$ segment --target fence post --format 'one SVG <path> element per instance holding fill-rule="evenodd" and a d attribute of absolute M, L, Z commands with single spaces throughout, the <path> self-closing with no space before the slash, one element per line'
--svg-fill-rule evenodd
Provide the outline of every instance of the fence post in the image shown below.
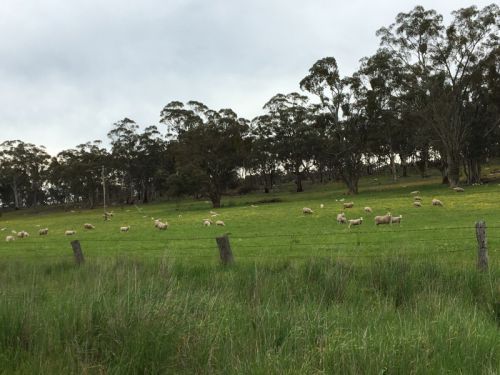
<path fill-rule="evenodd" d="M 232 251 L 230 245 L 229 239 L 227 234 L 222 235 L 224 236 L 216 237 L 216 242 L 219 249 L 220 257 L 222 264 L 226 265 L 234 262 Z"/>
<path fill-rule="evenodd" d="M 488 258 L 487 245 L 486 228 L 486 224 L 483 220 L 476 223 L 476 236 L 478 244 L 478 251 L 477 266 L 478 270 L 483 271 L 487 271 L 488 267 Z"/>
<path fill-rule="evenodd" d="M 84 258 L 80 243 L 78 240 L 73 240 L 75 241 L 71 241 L 71 245 L 73 250 L 74 255 L 76 264 L 78 265 L 82 265 L 80 264 L 84 263 Z"/>

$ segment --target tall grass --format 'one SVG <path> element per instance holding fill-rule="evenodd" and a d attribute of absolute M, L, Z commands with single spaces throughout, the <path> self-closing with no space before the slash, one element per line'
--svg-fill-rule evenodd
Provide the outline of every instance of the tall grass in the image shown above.
<path fill-rule="evenodd" d="M 397 258 L 363 264 L 320 260 L 254 263 L 246 262 L 226 268 L 216 265 L 189 264 L 157 259 L 123 257 L 88 261 L 82 268 L 66 262 L 0 260 L 0 373 L 52 374 L 59 373 L 199 373 L 250 374 L 293 373 L 386 374 L 405 373 L 500 373 L 499 323 L 495 304 L 499 302 L 500 275 L 497 271 L 481 274 L 472 268 L 449 268 L 442 265 Z"/>

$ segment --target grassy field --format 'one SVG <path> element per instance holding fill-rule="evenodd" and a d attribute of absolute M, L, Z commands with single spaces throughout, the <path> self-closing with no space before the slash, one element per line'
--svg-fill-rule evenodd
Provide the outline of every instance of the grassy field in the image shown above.
<path fill-rule="evenodd" d="M 114 219 L 104 223 L 101 210 L 79 210 L 63 212 L 44 210 L 6 213 L 0 219 L 4 236 L 13 231 L 27 230 L 32 236 L 0 245 L 0 373 L 168 373 L 301 374 L 318 373 L 361 374 L 500 373 L 500 187 L 497 183 L 466 188 L 460 195 L 439 184 L 437 178 L 424 181 L 410 178 L 394 183 L 364 179 L 359 197 L 343 196 L 343 187 L 337 184 L 306 186 L 309 191 L 299 194 L 289 192 L 285 185 L 281 192 L 225 198 L 223 208 L 215 210 L 226 227 L 202 227 L 202 219 L 210 216 L 210 203 L 189 200 L 142 206 L 114 207 Z M 487 221 L 490 269 L 486 274 L 475 270 L 477 247 L 474 226 L 477 220 Z M 226 268 L 219 265 L 215 236 L 229 232 L 236 263 Z M 334 222 L 341 205 L 340 199 L 353 200 L 356 206 L 346 214 L 350 218 L 364 217 L 363 225 L 349 229 Z M 401 225 L 375 227 L 372 216 L 389 211 L 404 218 Z M 74 265 L 69 241 L 79 239 L 87 261 L 81 268 Z M 155 230 L 151 217 L 168 220 L 170 227 L 166 232 Z M 413 208 L 411 190 L 419 190 L 424 202 L 422 208 Z M 442 199 L 445 207 L 431 207 L 432 197 Z M 49 236 L 37 236 L 39 227 L 49 227 Z M 83 229 L 83 222 L 93 223 L 97 229 L 88 232 Z M 308 217 L 301 213 L 305 205 L 316 212 Z M 62 233 L 69 228 L 77 231 L 77 236 L 67 237 Z M 130 233 L 120 233 L 119 226 L 131 225 Z M 363 206 L 373 207 L 374 215 L 363 213 Z"/>

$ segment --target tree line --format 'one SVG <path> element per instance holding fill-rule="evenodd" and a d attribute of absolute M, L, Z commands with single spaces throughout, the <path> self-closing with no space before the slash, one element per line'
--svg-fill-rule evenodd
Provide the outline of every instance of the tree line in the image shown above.
<path fill-rule="evenodd" d="M 500 155 L 500 52 L 499 39 L 500 9 L 494 4 L 480 9 L 474 6 L 454 10 L 450 24 L 444 25 L 442 15 L 419 6 L 407 13 L 399 13 L 394 23 L 377 31 L 381 46 L 374 55 L 361 59 L 359 69 L 350 76 L 341 76 L 335 57 L 325 57 L 314 63 L 299 84 L 301 92 L 274 95 L 263 107 L 263 114 L 251 120 L 241 118 L 231 109 L 214 110 L 199 102 L 170 102 L 161 110 L 159 124 L 141 129 L 135 121 L 125 118 L 115 123 L 107 135 L 111 144 L 109 151 L 100 141 L 87 142 L 51 157 L 43 147 L 17 140 L 0 143 L 0 200 L 3 206 L 21 207 L 48 204 L 82 203 L 92 207 L 103 201 L 102 182 L 106 181 L 108 201 L 134 203 L 151 201 L 163 196 L 189 195 L 209 198 L 215 207 L 219 207 L 222 195 L 229 189 L 244 185 L 243 170 L 247 181 L 259 180 L 268 193 L 278 178 L 293 178 L 297 192 L 302 191 L 304 178 L 338 179 L 344 182 L 349 193 L 358 194 L 358 179 L 381 163 L 388 165 L 394 178 L 406 177 L 408 164 L 413 161 L 424 178 L 431 162 L 440 169 L 445 184 L 458 186 L 461 174 L 467 184 L 480 182 L 481 165 L 489 158 Z"/>

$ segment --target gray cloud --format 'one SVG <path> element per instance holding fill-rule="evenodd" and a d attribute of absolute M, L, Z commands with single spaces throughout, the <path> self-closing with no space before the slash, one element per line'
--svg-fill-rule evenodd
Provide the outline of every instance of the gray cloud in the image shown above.
<path fill-rule="evenodd" d="M 407 0 L 371 2 L 356 0 L 346 2 L 315 0 L 238 1 L 234 0 L 145 0 L 133 2 L 89 0 L 3 0 L 0 6 L 0 86 L 0 140 L 19 139 L 45 145 L 52 154 L 89 140 L 105 139 L 112 123 L 126 116 L 143 125 L 157 124 L 161 107 L 172 100 L 199 100 L 214 108 L 231 107 L 241 116 L 251 118 L 260 113 L 262 105 L 275 93 L 299 90 L 298 83 L 315 61 L 325 56 L 335 56 L 343 74 L 350 74 L 357 68 L 359 59 L 374 52 L 379 44 L 374 31 L 391 23 L 398 12 L 411 10 L 416 4 Z M 418 2 L 427 8 L 434 8 L 447 17 L 452 10 L 470 5 L 470 2 L 446 0 L 435 4 L 432 0 Z M 492 1 L 479 1 L 478 6 L 486 5 Z"/>

